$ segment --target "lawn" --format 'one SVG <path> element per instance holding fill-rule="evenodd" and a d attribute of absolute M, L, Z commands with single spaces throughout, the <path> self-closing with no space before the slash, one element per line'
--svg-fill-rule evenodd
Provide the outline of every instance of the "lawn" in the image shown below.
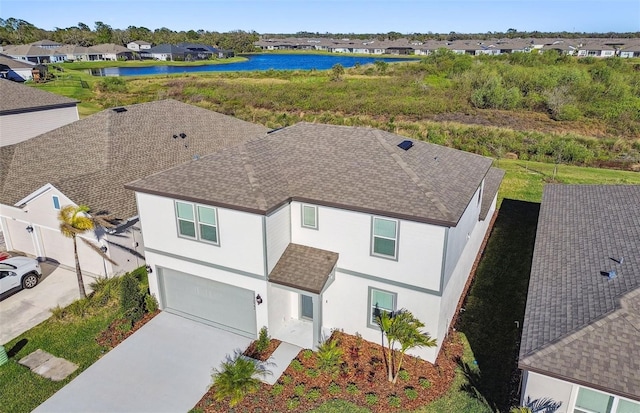
<path fill-rule="evenodd" d="M 9 356 L 9 362 L 0 368 L 0 411 L 13 413 L 30 412 L 60 389 L 79 374 L 98 360 L 109 349 L 98 344 L 96 338 L 121 316 L 119 305 L 119 289 L 111 287 L 120 279 L 110 279 L 109 282 L 97 287 L 93 296 L 88 299 L 76 301 L 65 309 L 56 309 L 52 317 L 6 344 L 5 348 Z M 66 359 L 78 365 L 78 369 L 66 379 L 58 382 L 43 378 L 22 365 L 18 364 L 19 360 L 37 349 L 41 349 L 55 356 Z M 146 273 L 143 268 L 135 272 L 140 280 L 140 288 L 144 291 L 147 287 Z"/>

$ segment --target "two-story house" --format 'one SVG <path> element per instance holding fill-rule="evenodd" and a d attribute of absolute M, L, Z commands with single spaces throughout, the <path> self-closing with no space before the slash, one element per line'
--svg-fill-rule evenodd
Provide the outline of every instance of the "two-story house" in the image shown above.
<path fill-rule="evenodd" d="M 273 337 L 308 348 L 315 346 L 334 329 L 361 334 L 364 339 L 377 342 L 381 336 L 374 319 L 375 311 L 394 311 L 405 307 L 426 324 L 426 330 L 438 340 L 438 348 L 420 350 L 413 353 L 434 362 L 451 321 L 495 209 L 497 189 L 504 173 L 491 167 L 492 159 L 368 128 L 300 123 L 127 184 L 135 193 L 145 241 L 145 256 L 151 269 L 150 287 L 163 309 L 254 338 L 261 327 L 266 325 Z"/>

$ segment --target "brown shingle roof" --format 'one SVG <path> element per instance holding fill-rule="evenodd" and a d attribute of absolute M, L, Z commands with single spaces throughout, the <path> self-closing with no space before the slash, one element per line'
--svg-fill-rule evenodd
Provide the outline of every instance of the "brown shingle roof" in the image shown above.
<path fill-rule="evenodd" d="M 3 96 L 0 100 L 0 115 L 3 115 L 28 111 L 51 109 L 52 108 L 74 106 L 78 103 L 78 101 L 52 93 L 44 91 L 5 79 L 0 79 L 0 96 Z"/>
<path fill-rule="evenodd" d="M 269 281 L 278 284 L 306 291 L 317 294 L 321 292 L 323 288 L 338 260 L 339 254 L 334 252 L 324 250 L 302 245 L 290 243 L 285 250 L 278 262 L 269 275 Z"/>
<path fill-rule="evenodd" d="M 128 106 L 127 111 L 119 113 L 109 109 L 12 146 L 5 151 L 14 151 L 9 167 L 3 168 L 0 182 L 5 182 L 0 192 L 0 202 L 11 205 L 47 183 L 51 183 L 76 203 L 85 204 L 96 210 L 107 210 L 120 218 L 128 218 L 137 215 L 134 193 L 125 189 L 123 184 L 185 162 L 197 155 L 206 155 L 226 147 L 237 145 L 251 137 L 265 134 L 267 128 L 214 112 L 172 100 L 165 100 Z M 186 138 L 180 138 L 179 133 L 184 133 Z M 28 164 L 28 173 L 24 172 Z"/>
<path fill-rule="evenodd" d="M 640 222 L 640 186 L 628 185 L 609 186 L 547 185 L 545 189 L 538 224 L 520 352 L 519 367 L 640 400 L 640 359 L 637 355 L 640 336 Z M 600 273 L 616 270 L 616 278 L 610 279 Z"/>
<path fill-rule="evenodd" d="M 371 128 L 299 123 L 237 147 L 220 152 L 129 184 L 129 189 L 265 214 L 292 199 L 348 209 L 443 225 L 455 225 L 492 164 L 489 158 L 423 142 L 414 142 L 414 146 L 406 152 L 396 146 L 406 138 Z"/>
<path fill-rule="evenodd" d="M 498 192 L 500 186 L 506 171 L 496 168 L 491 167 L 486 175 L 485 180 L 482 197 L 481 203 L 480 220 L 486 219 L 490 208 L 494 198 Z"/>

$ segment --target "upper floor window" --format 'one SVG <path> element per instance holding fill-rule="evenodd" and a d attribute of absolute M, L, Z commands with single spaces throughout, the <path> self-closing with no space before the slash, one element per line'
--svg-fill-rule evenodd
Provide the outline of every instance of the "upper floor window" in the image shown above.
<path fill-rule="evenodd" d="M 396 220 L 373 217 L 372 230 L 372 254 L 378 256 L 390 258 L 397 258 L 398 222 Z"/>
<path fill-rule="evenodd" d="M 306 228 L 318 229 L 317 210 L 317 206 L 307 205 L 302 204 L 302 226 Z"/>
<path fill-rule="evenodd" d="M 195 206 L 190 203 L 175 201 L 178 232 L 179 236 L 189 238 L 196 239 L 218 245 L 219 241 L 217 218 L 217 212 L 215 208 L 199 205 Z"/>
<path fill-rule="evenodd" d="M 59 197 L 54 195 L 55 196 L 52 196 L 53 203 L 54 209 L 58 210 L 62 209 L 60 207 L 60 204 Z"/>

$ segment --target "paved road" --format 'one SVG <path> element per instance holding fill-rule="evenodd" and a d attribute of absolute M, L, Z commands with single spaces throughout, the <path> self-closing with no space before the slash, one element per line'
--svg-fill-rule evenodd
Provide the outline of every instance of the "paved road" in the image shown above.
<path fill-rule="evenodd" d="M 22 290 L 0 301 L 0 344 L 4 344 L 47 319 L 51 316 L 50 309 L 59 305 L 64 307 L 79 298 L 78 285 L 75 270 L 48 262 L 44 262 L 40 264 L 44 275 L 37 286 L 28 290 Z M 88 285 L 94 281 L 94 277 L 86 273 L 83 278 L 88 292 L 90 291 Z"/>
<path fill-rule="evenodd" d="M 212 369 L 219 367 L 227 354 L 232 354 L 235 349 L 245 349 L 252 340 L 207 325 L 165 312 L 161 312 L 134 334 L 104 356 L 37 408 L 33 412 L 44 413 L 134 412 L 138 413 L 187 412 L 201 399 L 210 385 Z"/>

